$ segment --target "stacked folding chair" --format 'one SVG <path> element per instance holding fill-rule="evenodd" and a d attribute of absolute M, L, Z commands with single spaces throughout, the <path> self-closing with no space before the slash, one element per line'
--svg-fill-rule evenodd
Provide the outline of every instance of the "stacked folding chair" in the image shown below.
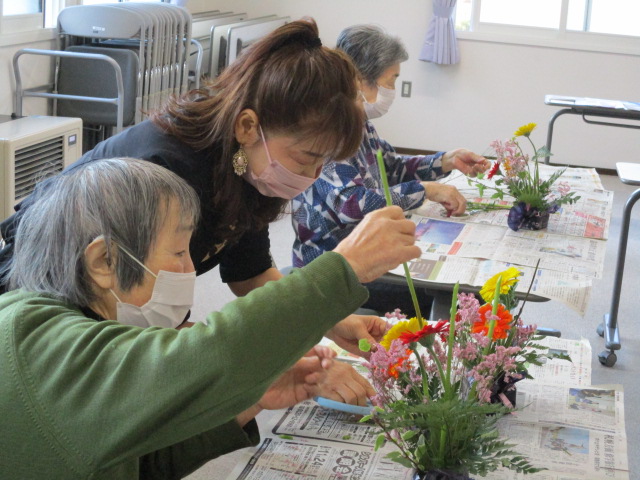
<path fill-rule="evenodd" d="M 61 50 L 80 50 L 88 52 L 96 48 L 102 49 L 127 50 L 135 53 L 138 58 L 138 65 L 135 98 L 135 123 L 139 122 L 152 110 L 158 108 L 170 95 L 183 93 L 188 87 L 188 76 L 187 63 L 191 39 L 191 16 L 186 9 L 163 3 L 129 3 L 77 6 L 65 8 L 58 17 Z M 89 111 L 96 107 L 89 104 L 75 104 L 76 108 Z M 72 94 L 77 85 L 66 84 L 60 87 Z M 64 69 L 64 61 L 60 68 Z"/>
<path fill-rule="evenodd" d="M 16 114 L 21 116 L 23 97 L 37 97 L 53 99 L 53 115 L 82 118 L 84 127 L 83 144 L 86 151 L 113 133 L 143 120 L 153 111 L 161 107 L 171 95 L 179 95 L 193 88 L 198 88 L 202 76 L 214 78 L 239 54 L 242 49 L 270 31 L 286 23 L 290 18 L 271 15 L 248 20 L 246 13 L 211 11 L 191 15 L 186 9 L 165 3 L 127 3 L 71 6 L 62 10 L 58 17 L 59 45 L 57 50 L 22 49 L 15 54 L 13 62 L 16 79 Z M 56 69 L 53 84 L 23 90 L 17 58 L 25 54 L 50 56 L 56 59 Z"/>

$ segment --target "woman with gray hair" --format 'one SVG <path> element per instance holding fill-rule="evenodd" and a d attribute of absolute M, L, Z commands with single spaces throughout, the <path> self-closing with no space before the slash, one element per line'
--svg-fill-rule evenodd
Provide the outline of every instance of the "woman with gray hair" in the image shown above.
<path fill-rule="evenodd" d="M 293 227 L 296 234 L 292 254 L 294 268 L 306 265 L 326 251 L 331 251 L 350 233 L 366 214 L 385 206 L 381 175 L 377 165 L 376 152 L 382 150 L 393 202 L 405 211 L 417 208 L 427 199 L 441 203 L 450 215 L 463 214 L 466 208 L 466 200 L 455 187 L 434 182 L 456 169 L 473 176 L 486 170 L 490 164 L 485 158 L 465 149 L 460 149 L 423 156 L 398 155 L 390 144 L 381 139 L 370 120 L 386 114 L 396 96 L 395 84 L 400 72 L 400 64 L 409 58 L 401 41 L 373 25 L 356 25 L 343 29 L 338 38 L 337 49 L 344 51 L 353 61 L 361 76 L 361 94 L 366 115 L 362 142 L 357 153 L 350 158 L 324 164 L 320 178 L 307 190 L 293 199 Z M 375 282 L 367 286 L 371 296 L 364 306 L 382 313 L 399 307 L 406 314 L 415 311 L 409 292 L 405 287 Z M 432 299 L 419 290 L 419 302 L 425 306 L 430 305 Z"/>
<path fill-rule="evenodd" d="M 229 451 L 258 443 L 258 431 L 253 417 L 262 409 L 284 408 L 318 393 L 330 360 L 324 352 L 298 360 L 330 328 L 365 301 L 366 291 L 359 281 L 368 281 L 420 253 L 413 240 L 415 227 L 394 206 L 368 216 L 357 230 L 330 254 L 276 282 L 270 282 L 187 329 L 164 328 L 180 324 L 193 301 L 194 266 L 189 253 L 189 241 L 200 216 L 196 191 L 173 173 L 150 162 L 130 159 L 108 159 L 82 163 L 49 181 L 46 195 L 35 193 L 34 202 L 20 222 L 9 281 L 16 289 L 0 296 L 0 415 L 2 419 L 0 478 L 94 479 L 181 478 L 210 459 Z"/>

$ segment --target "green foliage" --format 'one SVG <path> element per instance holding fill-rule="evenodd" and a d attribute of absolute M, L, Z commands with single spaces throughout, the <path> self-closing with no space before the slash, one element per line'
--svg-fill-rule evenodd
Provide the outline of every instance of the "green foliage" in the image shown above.
<path fill-rule="evenodd" d="M 501 404 L 482 404 L 476 401 L 455 397 L 451 399 L 414 405 L 398 402 L 392 412 L 376 412 L 373 418 L 383 431 L 376 442 L 377 449 L 387 439 L 395 443 L 399 450 L 387 454 L 388 458 L 401 464 L 424 471 L 439 469 L 480 475 L 484 476 L 502 466 L 521 472 L 528 473 L 539 471 L 524 458 L 513 450 L 513 446 L 500 439 L 496 426 L 497 421 L 510 410 Z M 400 437 L 392 434 L 394 430 L 403 432 Z M 441 431 L 447 431 L 446 436 L 440 435 Z"/>

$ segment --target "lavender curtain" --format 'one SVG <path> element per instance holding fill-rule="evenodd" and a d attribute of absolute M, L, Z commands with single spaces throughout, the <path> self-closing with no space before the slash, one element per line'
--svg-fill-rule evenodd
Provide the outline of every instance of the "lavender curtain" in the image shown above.
<path fill-rule="evenodd" d="M 419 58 L 421 60 L 431 62 L 438 64 L 454 64 L 459 62 L 459 50 L 455 33 L 455 28 L 453 18 L 457 0 L 433 0 L 433 12 L 434 16 L 431 20 Z"/>

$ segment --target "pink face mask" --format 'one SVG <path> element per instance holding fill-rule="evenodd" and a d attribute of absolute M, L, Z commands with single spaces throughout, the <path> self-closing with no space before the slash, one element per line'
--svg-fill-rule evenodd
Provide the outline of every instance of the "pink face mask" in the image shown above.
<path fill-rule="evenodd" d="M 322 166 L 318 167 L 315 177 L 312 178 L 296 174 L 290 171 L 278 162 L 273 160 L 268 149 L 264 135 L 261 126 L 259 126 L 262 140 L 266 151 L 269 164 L 258 177 L 251 170 L 250 164 L 247 171 L 243 174 L 243 178 L 252 185 L 263 195 L 271 197 L 277 197 L 289 200 L 301 193 L 311 186 L 321 173 Z"/>

